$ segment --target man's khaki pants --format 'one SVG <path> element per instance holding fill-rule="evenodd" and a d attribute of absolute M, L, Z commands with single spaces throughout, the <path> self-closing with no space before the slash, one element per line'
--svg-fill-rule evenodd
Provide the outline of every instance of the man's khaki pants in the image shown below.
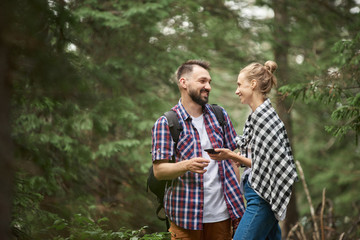
<path fill-rule="evenodd" d="M 231 221 L 230 219 L 219 222 L 211 223 L 204 223 L 204 229 L 202 230 L 188 230 L 175 225 L 172 221 L 170 226 L 169 231 L 171 234 L 171 240 L 231 240 L 232 238 L 232 232 Z"/>

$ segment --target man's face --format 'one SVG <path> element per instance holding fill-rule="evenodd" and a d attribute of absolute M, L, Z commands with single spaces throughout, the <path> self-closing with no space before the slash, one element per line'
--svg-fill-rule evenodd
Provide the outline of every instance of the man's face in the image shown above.
<path fill-rule="evenodd" d="M 195 65 L 193 69 L 192 73 L 190 73 L 187 79 L 187 86 L 188 86 L 187 90 L 188 94 L 194 102 L 202 106 L 203 106 L 208 102 L 209 96 L 211 89 L 210 82 L 211 84 L 211 78 L 209 72 L 205 69 L 199 66 Z"/>

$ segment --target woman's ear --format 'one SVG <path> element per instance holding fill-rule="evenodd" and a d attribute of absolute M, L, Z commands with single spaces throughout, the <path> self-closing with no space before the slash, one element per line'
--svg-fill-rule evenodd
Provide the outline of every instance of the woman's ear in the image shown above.
<path fill-rule="evenodd" d="M 257 86 L 257 82 L 254 78 L 253 80 L 251 80 L 250 84 L 253 91 Z"/>

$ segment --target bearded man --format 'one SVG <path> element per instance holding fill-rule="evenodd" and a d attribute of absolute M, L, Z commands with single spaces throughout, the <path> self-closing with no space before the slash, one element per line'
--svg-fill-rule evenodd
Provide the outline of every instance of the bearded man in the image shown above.
<path fill-rule="evenodd" d="M 212 108 L 208 103 L 211 87 L 211 77 L 209 73 L 210 66 L 207 62 L 199 60 L 189 60 L 179 67 L 176 74 L 181 97 L 177 105 L 171 109 L 177 113 L 178 120 L 182 130 L 175 150 L 166 117 L 162 116 L 156 121 L 152 129 L 152 156 L 154 175 L 159 180 L 172 180 L 165 190 L 164 204 L 165 212 L 170 221 L 171 239 L 212 240 L 231 240 L 233 229 L 239 221 L 243 214 L 245 209 L 234 165 L 231 160 L 216 161 L 211 159 L 205 149 L 220 148 L 236 149 L 236 132 L 226 111 L 221 107 L 225 120 L 225 125 L 221 127 Z M 174 154 L 176 162 L 170 162 Z"/>

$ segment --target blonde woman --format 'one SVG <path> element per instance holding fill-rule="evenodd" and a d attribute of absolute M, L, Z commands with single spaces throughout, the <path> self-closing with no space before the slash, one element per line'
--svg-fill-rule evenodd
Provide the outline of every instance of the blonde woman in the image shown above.
<path fill-rule="evenodd" d="M 252 111 L 247 120 L 244 128 L 243 135 L 237 137 L 237 145 L 240 151 L 240 155 L 228 149 L 221 148 L 215 149 L 218 153 L 209 155 L 213 160 L 231 159 L 246 168 L 241 178 L 241 190 L 247 201 L 247 207 L 234 236 L 234 240 L 267 239 L 281 239 L 281 230 L 277 221 L 284 220 L 286 213 L 286 209 L 290 199 L 293 184 L 297 179 L 297 175 L 289 140 L 283 123 L 272 106 L 270 99 L 266 97 L 272 87 L 276 85 L 276 78 L 273 73 L 277 69 L 277 64 L 272 61 L 267 61 L 264 65 L 257 63 L 252 63 L 241 70 L 238 76 L 236 93 L 239 97 L 242 104 L 248 104 Z"/>

